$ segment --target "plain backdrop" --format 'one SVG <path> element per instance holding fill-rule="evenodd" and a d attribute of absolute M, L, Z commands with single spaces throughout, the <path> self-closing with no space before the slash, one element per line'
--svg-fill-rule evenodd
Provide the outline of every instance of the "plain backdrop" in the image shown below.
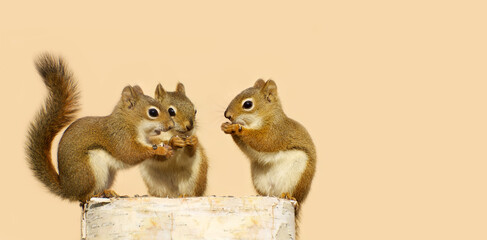
<path fill-rule="evenodd" d="M 158 82 L 168 90 L 174 90 L 178 81 L 185 84 L 187 93 L 197 107 L 198 135 L 208 154 L 210 163 L 207 195 L 242 196 L 255 194 L 251 183 L 249 162 L 229 137 L 220 131 L 224 110 L 233 97 L 260 78 L 275 79 L 286 114 L 306 126 L 314 141 L 318 155 L 317 169 L 311 191 L 302 211 L 301 239 L 487 239 L 487 211 L 486 205 L 487 137 L 486 91 L 487 83 L 487 6 L 484 1 L 143 1 L 126 3 L 121 1 L 1 1 L 0 6 L 0 72 L 1 88 L 0 239 L 78 239 L 80 235 L 80 210 L 78 203 L 64 201 L 48 192 L 33 176 L 26 163 L 24 149 L 27 127 L 46 97 L 46 90 L 34 68 L 33 61 L 42 51 L 64 56 L 79 82 L 82 110 L 78 116 L 100 116 L 109 114 L 117 101 L 124 86 L 138 83 L 148 95 L 152 95 Z M 113 189 L 121 194 L 145 194 L 146 190 L 137 168 L 119 172 Z"/>

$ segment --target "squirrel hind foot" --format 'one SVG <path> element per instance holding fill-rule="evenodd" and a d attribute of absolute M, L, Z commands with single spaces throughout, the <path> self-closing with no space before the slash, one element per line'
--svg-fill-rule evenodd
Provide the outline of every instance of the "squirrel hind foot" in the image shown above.
<path fill-rule="evenodd" d="M 105 190 L 102 192 L 94 195 L 93 197 L 104 198 L 116 198 L 121 196 L 119 195 L 113 190 L 107 189 L 109 190 Z"/>
<path fill-rule="evenodd" d="M 280 199 L 281 198 L 289 200 L 293 200 L 297 202 L 296 198 L 293 197 L 290 193 L 286 192 L 287 193 L 283 193 L 280 195 Z"/>

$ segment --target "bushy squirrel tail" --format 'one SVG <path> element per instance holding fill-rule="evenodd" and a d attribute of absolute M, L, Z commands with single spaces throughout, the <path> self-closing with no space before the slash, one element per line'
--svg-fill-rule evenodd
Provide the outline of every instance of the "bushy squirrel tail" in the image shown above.
<path fill-rule="evenodd" d="M 48 90 L 48 96 L 44 104 L 30 125 L 26 147 L 27 159 L 34 174 L 50 191 L 59 196 L 65 198 L 60 183 L 59 176 L 52 162 L 51 155 L 51 149 L 53 140 L 60 131 L 74 120 L 76 112 L 79 110 L 79 94 L 76 83 L 71 72 L 67 69 L 63 59 L 54 57 L 48 54 L 44 54 L 39 57 L 35 63 L 38 72 L 42 77 L 45 84 Z"/>

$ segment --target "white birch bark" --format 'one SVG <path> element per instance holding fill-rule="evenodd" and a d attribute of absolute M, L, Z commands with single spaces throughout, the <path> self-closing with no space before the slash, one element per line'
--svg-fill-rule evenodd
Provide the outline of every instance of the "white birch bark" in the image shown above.
<path fill-rule="evenodd" d="M 82 218 L 82 238 L 87 240 L 102 239 L 207 239 L 215 240 L 220 239 L 273 239 L 280 240 L 295 239 L 294 201 L 271 197 L 249 196 L 251 197 L 206 197 L 184 198 L 162 198 L 146 197 L 109 199 L 101 198 L 93 198 L 84 207 Z"/>

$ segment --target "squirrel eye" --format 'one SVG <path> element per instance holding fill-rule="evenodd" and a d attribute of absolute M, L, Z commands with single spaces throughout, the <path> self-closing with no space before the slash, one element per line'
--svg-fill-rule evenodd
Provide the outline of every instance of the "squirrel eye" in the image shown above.
<path fill-rule="evenodd" d="M 196 116 L 197 111 L 195 108 L 195 113 L 194 113 Z"/>
<path fill-rule="evenodd" d="M 243 108 L 246 109 L 251 109 L 253 106 L 253 102 L 249 100 L 245 101 L 243 104 Z"/>
<path fill-rule="evenodd" d="M 155 107 L 151 107 L 150 109 L 149 107 L 148 114 L 150 118 L 155 118 L 159 116 L 159 110 L 156 108 Z"/>
<path fill-rule="evenodd" d="M 173 108 L 169 108 L 168 111 L 168 112 L 170 115 L 171 116 L 175 116 L 176 114 L 175 110 Z"/>

